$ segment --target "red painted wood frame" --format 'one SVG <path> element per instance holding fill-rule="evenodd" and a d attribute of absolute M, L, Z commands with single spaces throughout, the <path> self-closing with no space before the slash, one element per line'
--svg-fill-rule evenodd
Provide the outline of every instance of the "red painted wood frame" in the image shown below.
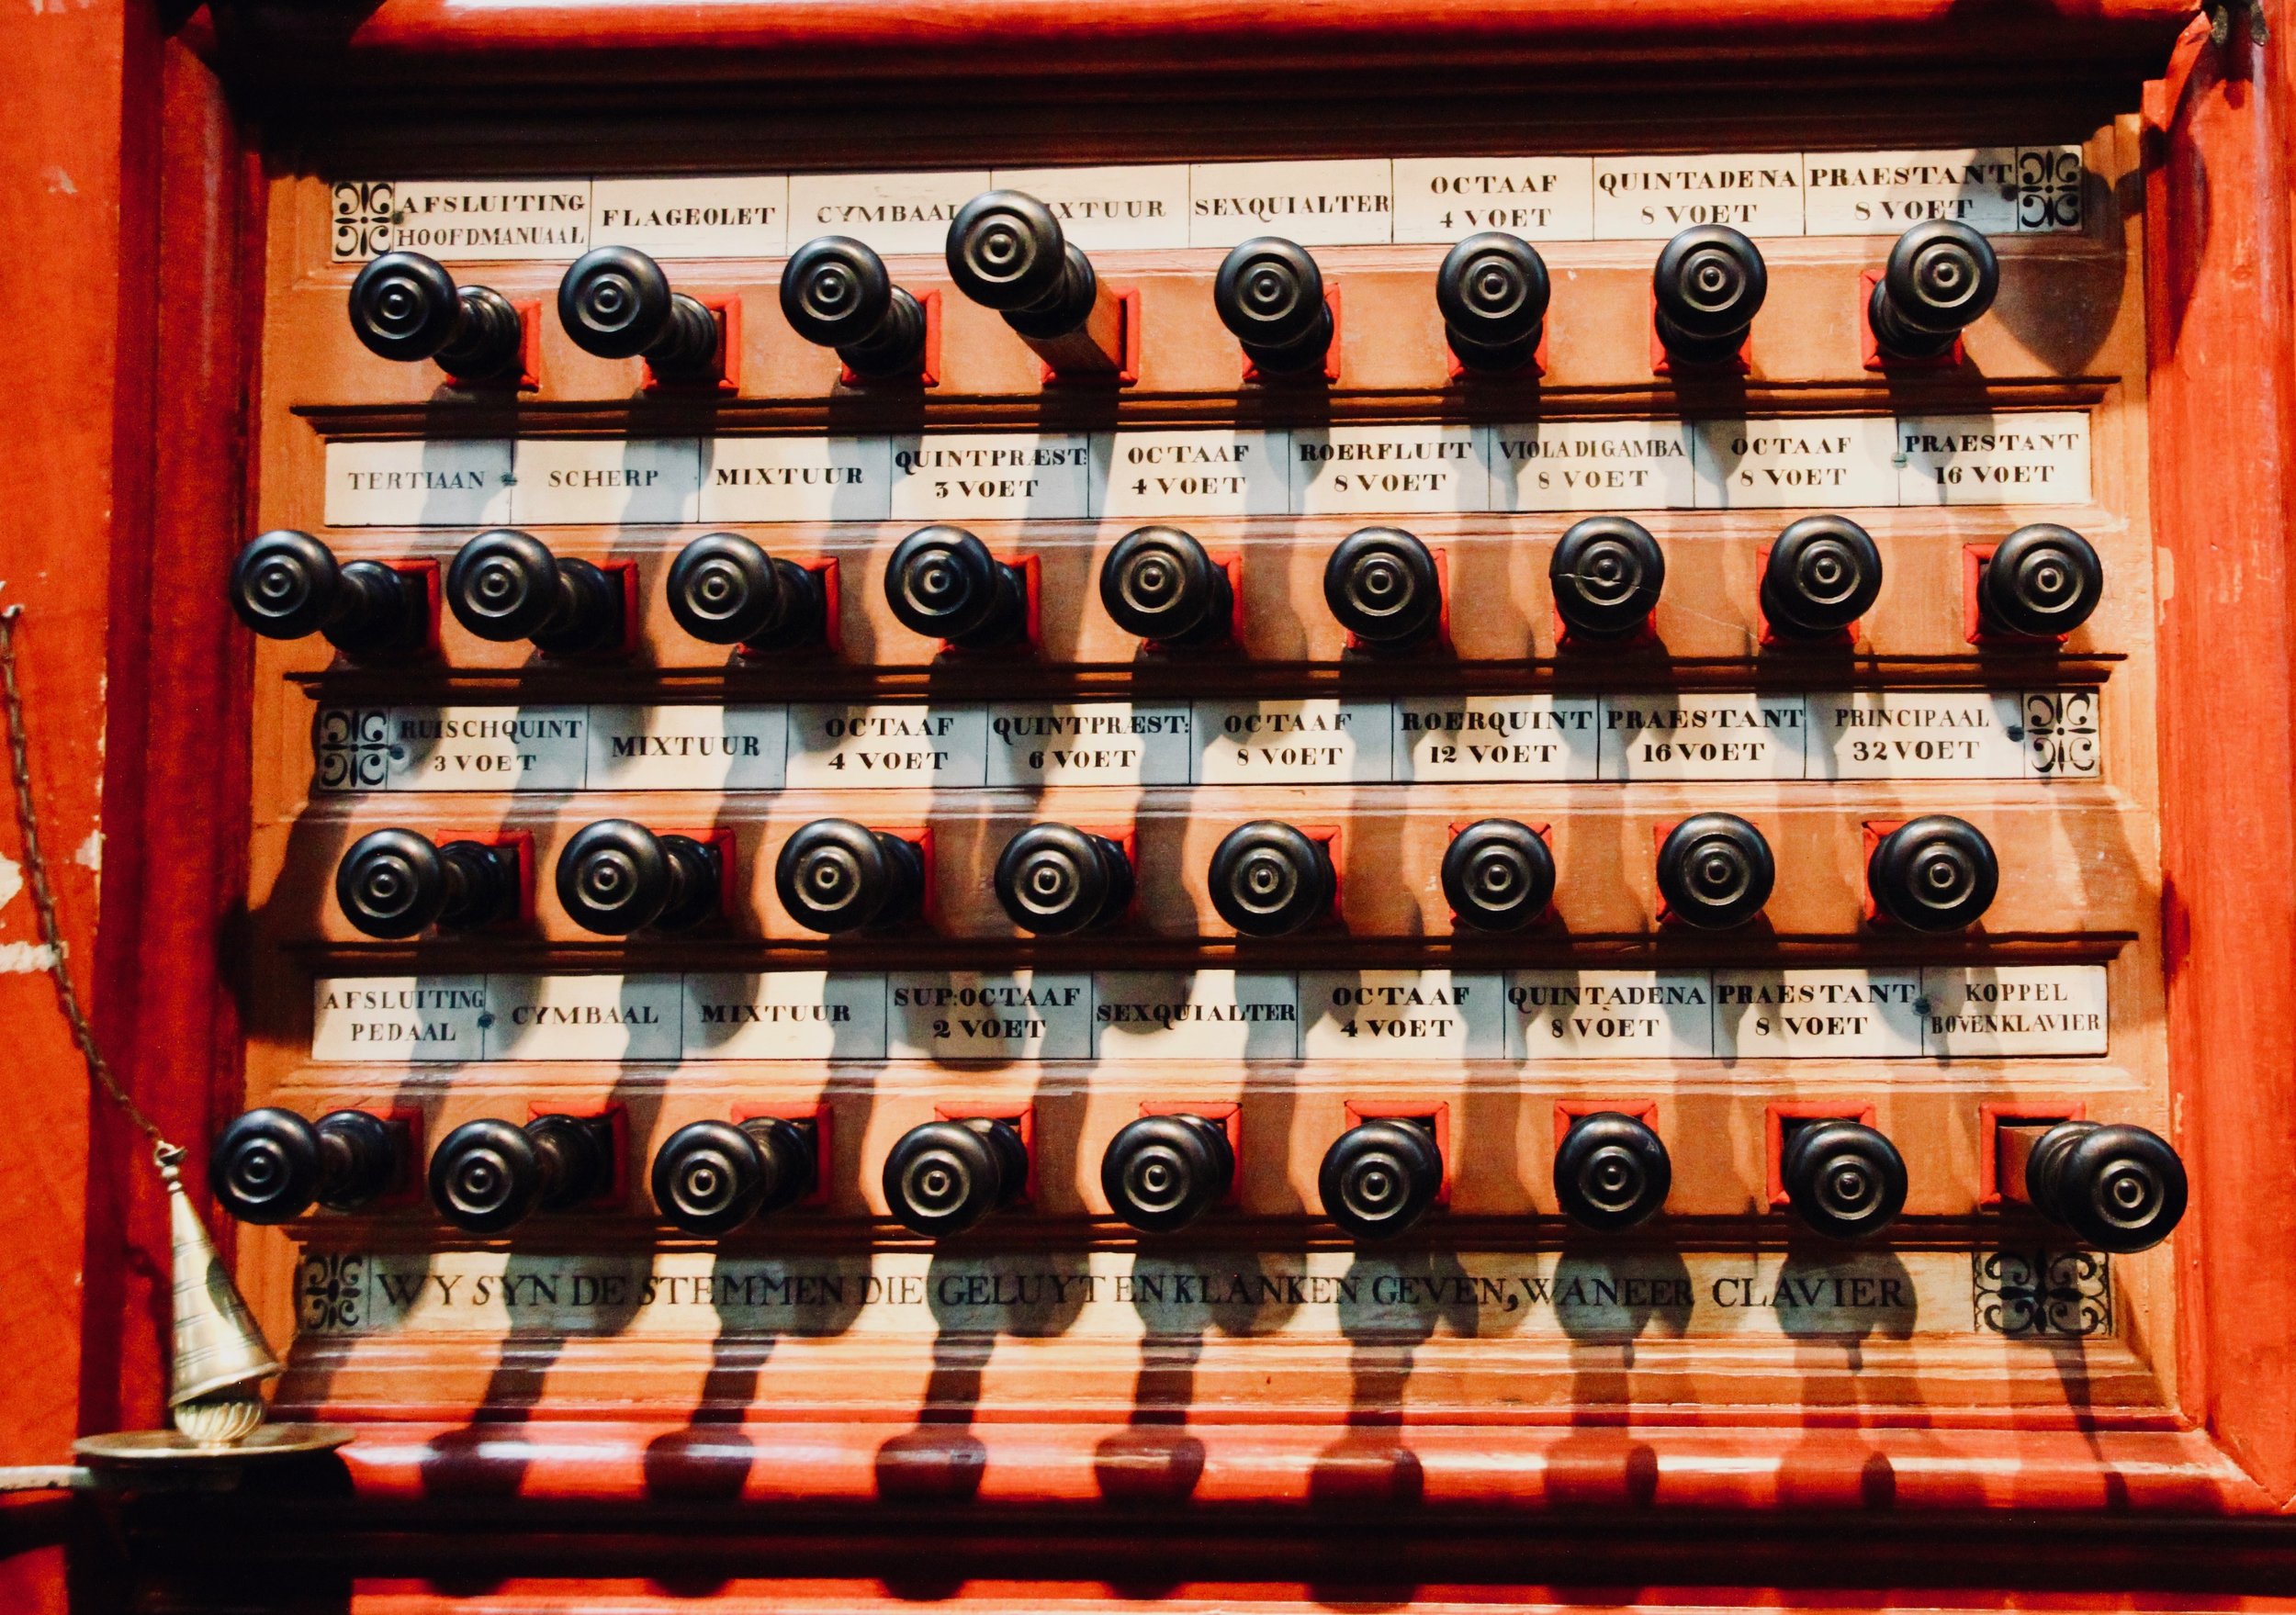
<path fill-rule="evenodd" d="M 1525 1433 L 1503 1453 L 1471 1431 L 1366 1432 L 1335 1466 L 1293 1432 L 1233 1432 L 1188 1475 L 1146 1447 L 1109 1471 L 1088 1431 L 1052 1426 L 974 1429 L 978 1459 L 923 1448 L 892 1470 L 835 1427 L 727 1431 L 723 1454 L 699 1444 L 683 1460 L 706 1497 L 977 1516 L 1005 1507 L 1107 1516 L 1109 1505 L 1415 1508 L 1422 1515 L 1596 1506 L 1675 1515 L 1847 1508 L 1906 1515 L 2014 1509 L 2032 1518 L 2133 1511 L 2189 1520 L 2287 1512 L 2296 1491 L 2296 1268 L 2286 1231 L 2294 1226 L 2296 983 L 2296 613 L 2288 554 L 2296 471 L 2288 36 L 2215 50 L 2196 24 L 2146 95 L 2154 523 L 2163 547 L 2161 645 L 2170 1018 L 2180 1146 L 2194 1167 L 2195 1209 L 2180 1236 L 2184 1428 L 2098 1435 L 2077 1430 L 1871 1430 L 1786 1421 L 1771 1430 L 1580 1429 Z M 114 531 L 106 815 L 111 847 L 96 946 L 99 1013 L 117 1063 L 175 1136 L 194 1143 L 236 1101 L 231 882 L 244 837 L 236 802 L 246 655 L 217 588 L 247 506 L 242 389 L 260 316 L 234 290 L 256 286 L 261 194 L 249 146 L 205 70 L 180 44 L 166 47 L 163 97 L 141 170 L 156 271 L 121 294 L 145 342 L 116 361 L 132 390 L 116 454 L 136 469 Z M 1136 72 L 1223 57 L 1239 29 L 1268 46 L 1252 62 L 1615 59 L 1654 49 L 1780 61 L 1849 49 L 1935 63 L 1978 46 L 1991 62 L 2158 62 L 2182 7 L 2144 0 L 2013 8 L 1885 0 L 1849 9 L 1806 0 L 1580 4 L 1218 7 L 1165 0 L 1109 13 L 991 0 L 936 6 L 931 52 L 913 50 L 917 16 L 835 0 L 702 7 L 619 3 L 500 11 L 429 0 L 362 6 L 313 76 L 384 84 L 475 73 L 581 76 L 641 69 L 666 77 L 859 71 L 883 78 L 940 65 L 1033 73 L 1122 58 Z M 377 1429 L 348 1455 L 354 1494 L 378 1508 L 483 1498 L 618 1504 L 661 1497 L 647 1452 L 664 1428 L 589 1423 L 527 1442 L 512 1425 L 457 1472 L 410 1428 Z M 84 1429 L 155 1420 L 164 1246 L 128 1138 L 104 1124 L 93 1178 L 132 1185 L 125 1224 L 89 1215 L 79 1421 Z M 220 6 L 215 48 L 254 80 L 293 53 L 287 8 Z"/>
<path fill-rule="evenodd" d="M 115 1067 L 164 1133 L 193 1147 L 190 1173 L 204 1174 L 204 1142 L 234 1105 L 239 1054 L 228 931 L 241 905 L 247 649 L 215 587 L 248 496 L 242 451 L 259 298 L 263 187 L 213 70 L 138 0 L 94 0 L 74 7 L 16 8 L 0 24 L 0 437 L 7 446 L 0 559 L 8 601 L 25 607 L 18 632 L 34 776 L 67 948 Z M 58 1464 L 76 1433 L 153 1423 L 162 1394 L 170 1253 L 164 1202 L 143 1140 L 88 1084 L 44 972 L 24 968 L 0 978 L 9 1057 L 0 1086 L 0 1344 L 12 1366 L 0 1408 L 0 1463 Z M 73 1523 L 30 1494 L 0 1508 L 0 1607 L 28 1611 L 95 1606 L 117 1593 L 118 1555 L 96 1547 L 65 1563 L 54 1550 Z M 0 914 L 0 942 L 24 949 L 37 935 L 28 900 Z M 13 813 L 0 846 L 21 859 Z"/>
<path fill-rule="evenodd" d="M 1941 0 L 1360 0 L 1316 6 L 1278 0 L 1128 0 L 1120 6 L 1011 0 L 945 0 L 922 7 L 888 7 L 873 0 L 721 0 L 706 6 L 633 0 L 498 7 L 455 0 L 385 0 L 367 6 L 310 8 L 291 25 L 280 6 L 218 4 L 225 40 L 270 69 L 325 67 L 411 84 L 507 73 L 537 79 L 879 79 L 902 77 L 1186 74 L 1189 79 L 1411 65 L 1624 65 L 1644 74 L 1664 62 L 1837 62 L 1843 52 L 2032 76 L 2031 50 L 2062 71 L 2140 50 L 2151 64 L 2191 11 L 2176 0 L 2055 0 L 2032 6 Z"/>

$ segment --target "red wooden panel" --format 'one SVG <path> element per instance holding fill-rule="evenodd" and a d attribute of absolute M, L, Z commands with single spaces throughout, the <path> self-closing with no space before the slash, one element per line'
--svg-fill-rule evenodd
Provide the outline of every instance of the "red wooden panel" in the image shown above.
<path fill-rule="evenodd" d="M 26 609 L 18 637 L 50 858 L 72 949 L 84 964 L 94 952 L 103 715 L 107 556 L 113 530 L 114 322 L 121 295 L 117 231 L 122 188 L 117 100 L 126 47 L 120 6 L 107 6 L 49 15 L 17 6 L 0 12 L 0 215 L 13 226 L 0 262 L 0 601 Z M 12 1027 L 6 1081 L 0 1083 L 0 1222 L 14 1231 L 0 1252 L 0 1333 L 21 1369 L 0 1404 L 0 1463 L 57 1463 L 77 1428 L 79 1358 L 77 1301 L 86 1172 L 88 1090 L 46 974 L 12 810 L 0 829 L 0 1014 Z"/>
<path fill-rule="evenodd" d="M 84 970 L 96 956 L 108 566 L 119 509 L 133 497 L 114 474 L 115 414 L 138 396 L 140 375 L 117 353 L 116 319 L 134 295 L 120 258 L 120 226 L 146 211 L 134 177 L 123 171 L 120 95 L 139 67 L 123 4 L 0 8 L 0 604 L 25 608 L 18 641 L 48 852 L 69 950 Z M 82 1357 L 82 1300 L 114 1296 L 124 1266 L 111 1240 L 118 1185 L 106 1171 L 89 1171 L 89 1089 L 48 978 L 12 810 L 0 825 L 0 1022 L 9 1027 L 0 1090 L 0 1344 L 11 1367 L 0 1404 L 0 1464 L 62 1463 L 82 1425 L 84 1378 L 104 1378 L 103 1353 Z M 27 1612 L 64 1609 L 63 1514 L 55 1498 L 11 1499 L 0 1521 L 0 1607 Z M 104 1251 L 100 1271 L 89 1272 L 83 1247 L 93 1238 Z"/>
<path fill-rule="evenodd" d="M 2258 1512 L 2271 1503 L 2238 1468 L 2197 1432 L 1903 1431 L 1787 1427 L 1704 1430 L 1584 1426 L 1494 1433 L 1469 1427 L 1374 1428 L 929 1425 L 889 1440 L 883 1425 L 662 1426 L 563 1420 L 544 1430 L 512 1423 L 470 1427 L 369 1426 L 343 1454 L 357 1495 L 379 1503 L 519 1498 L 568 1504 L 703 1497 L 756 1504 L 1037 1507 L 1079 1503 L 1221 1508 L 1480 1509 L 1631 1508 L 1666 1512 L 1864 1509 L 1922 1514 L 2004 1508 L 2046 1514 L 2109 1508 L 2207 1516 Z"/>
<path fill-rule="evenodd" d="M 2296 1430 L 2285 1414 L 2296 1387 L 2296 1273 L 2285 1231 L 2296 1219 L 2296 1113 L 2284 1101 L 2296 1070 L 2296 813 L 2290 785 L 2296 769 L 2289 541 L 2296 466 L 2296 359 L 2291 356 L 2286 52 L 2257 50 L 2241 29 L 2229 54 L 2213 50 L 2197 23 L 2147 99 L 2153 477 L 2157 528 L 2164 548 L 2160 594 L 2165 895 L 2172 1064 L 2196 1210 L 2182 1237 L 2189 1395 L 2206 1425 L 2283 1505 L 2296 1493 Z M 2241 713 L 2240 745 L 2226 746 L 2212 714 Z"/>
<path fill-rule="evenodd" d="M 2012 60 L 2046 41 L 2059 64 L 2160 48 L 2190 12 L 2172 0 L 2049 0 L 2043 5 L 1969 4 L 1964 0 L 1539 0 L 1497 6 L 1481 0 L 1365 0 L 1346 5 L 1284 0 L 1132 0 L 1120 6 L 1010 0 L 951 0 L 898 8 L 866 0 L 738 0 L 703 6 L 652 0 L 501 7 L 451 0 L 383 0 L 348 35 L 354 56 L 376 60 L 478 58 L 530 63 L 551 74 L 599 72 L 606 59 L 636 51 L 711 76 L 828 76 L 863 73 L 1035 73 L 1068 65 L 1105 73 L 1261 72 L 1309 65 L 1360 66 L 1379 59 L 1500 61 L 1572 51 L 1679 61 L 1717 52 L 1818 59 L 1853 43 L 1870 53 Z"/>

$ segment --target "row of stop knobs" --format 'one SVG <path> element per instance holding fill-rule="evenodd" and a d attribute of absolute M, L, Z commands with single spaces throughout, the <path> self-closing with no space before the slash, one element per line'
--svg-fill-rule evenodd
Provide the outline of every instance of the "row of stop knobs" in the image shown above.
<path fill-rule="evenodd" d="M 549 1114 L 520 1126 L 492 1117 L 465 1123 L 445 1136 L 428 1163 L 428 1196 L 442 1217 L 470 1233 L 502 1234 L 535 1215 L 595 1207 L 615 1182 L 613 1125 L 602 1117 Z M 405 1173 L 405 1133 L 366 1111 L 334 1111 L 313 1125 L 292 1112 L 264 1108 L 239 1116 L 219 1138 L 211 1164 L 215 1191 L 231 1215 L 254 1223 L 283 1223 L 317 1204 L 345 1212 L 374 1204 Z M 2167 1142 L 2143 1127 L 2069 1119 L 2032 1139 L 2021 1174 L 2022 1195 L 2038 1212 L 2099 1249 L 2130 1252 L 2159 1242 L 2181 1218 L 2189 1191 L 2180 1160 Z M 662 1219 L 691 1235 L 717 1238 L 805 1202 L 821 1186 L 816 1122 L 760 1116 L 739 1123 L 697 1120 L 670 1135 L 653 1156 L 652 1198 Z M 889 1150 L 881 1175 L 885 1202 L 895 1219 L 923 1236 L 958 1234 L 1024 1199 L 1031 1168 L 1028 1142 L 1012 1119 L 975 1117 L 931 1121 L 908 1129 Z M 1230 1204 L 1236 1183 L 1236 1143 L 1223 1120 L 1178 1111 L 1140 1117 L 1116 1133 L 1102 1155 L 1099 1183 L 1114 1216 L 1144 1233 L 1172 1233 Z M 1896 1219 L 1908 1196 L 1906 1162 L 1885 1135 L 1858 1120 L 1835 1116 L 1786 1123 L 1777 1166 L 1792 1216 L 1815 1233 L 1845 1240 L 1873 1236 Z M 1322 1214 L 1345 1233 L 1367 1241 L 1403 1234 L 1438 1203 L 1446 1165 L 1431 1119 L 1366 1119 L 1344 1132 L 1327 1149 L 1317 1179 Z M 1668 1147 L 1645 1120 L 1604 1110 L 1574 1118 L 1555 1150 L 1552 1183 L 1559 1205 L 1573 1222 L 1594 1230 L 1624 1230 L 1662 1211 L 1673 1179 Z"/>
<path fill-rule="evenodd" d="M 431 645 L 428 594 L 407 572 L 376 562 L 339 563 L 325 544 L 309 533 L 279 529 L 253 539 L 237 560 L 231 590 L 235 610 L 257 634 L 286 640 L 320 633 L 343 652 L 361 656 L 411 656 Z M 478 534 L 463 545 L 446 572 L 445 603 L 467 631 L 489 642 L 527 641 L 551 655 L 606 655 L 628 648 L 625 573 L 555 554 L 532 533 L 500 528 Z M 668 572 L 668 607 L 681 628 L 702 642 L 777 653 L 821 648 L 829 639 L 824 577 L 733 533 L 713 533 L 685 544 Z M 1026 647 L 1036 626 L 1025 566 L 996 555 L 970 531 L 940 523 L 914 531 L 894 550 L 883 584 L 889 611 L 906 628 L 968 650 Z M 1235 628 L 1234 581 L 1192 533 L 1158 524 L 1126 533 L 1104 558 L 1098 588 L 1105 611 L 1122 630 L 1155 645 L 1204 646 L 1232 640 Z M 1757 598 L 1766 632 L 1778 641 L 1822 641 L 1844 632 L 1877 602 L 1883 585 L 1883 557 L 1864 527 L 1830 513 L 1795 520 L 1771 544 Z M 1322 580 L 1327 607 L 1362 649 L 1412 649 L 1439 637 L 1446 607 L 1441 567 L 1426 543 L 1402 528 L 1359 529 L 1332 550 Z M 1548 568 L 1555 612 L 1572 644 L 1620 643 L 1644 632 L 1662 596 L 1665 552 L 1647 528 L 1626 517 L 1594 517 L 1571 525 L 1558 542 Z M 2056 523 L 2032 523 L 2013 531 L 1981 559 L 1977 595 L 1981 632 L 2034 638 L 2063 635 L 2087 620 L 2102 597 L 2102 559 L 2082 534 Z"/>
<path fill-rule="evenodd" d="M 352 926 L 377 938 L 404 939 L 431 926 L 468 931 L 509 924 L 523 909 L 521 858 L 509 844 L 433 840 L 396 826 L 362 836 L 337 865 L 337 901 Z M 687 931 L 722 915 L 727 884 L 724 846 L 611 818 L 583 826 L 564 846 L 554 879 L 561 908 L 579 927 L 602 936 Z M 827 936 L 917 923 L 927 911 L 928 859 L 918 840 L 850 820 L 826 817 L 803 825 L 782 845 L 774 875 L 782 909 L 801 926 Z M 1137 889 L 1133 858 L 1122 843 L 1068 824 L 1030 824 L 1005 844 L 992 878 L 999 904 L 1015 925 L 1034 935 L 1061 936 L 1109 928 L 1123 920 Z M 1875 914 L 1914 930 L 1942 934 L 1975 924 L 1998 893 L 1999 864 L 1987 837 L 1964 820 L 1938 813 L 1905 822 L 1879 836 L 1867 862 L 1867 884 Z M 1232 829 L 1214 849 L 1208 870 L 1210 901 L 1221 919 L 1245 936 L 1284 936 L 1334 919 L 1339 880 L 1326 842 L 1280 820 L 1256 820 Z M 1658 848 L 1656 876 L 1668 920 L 1719 931 L 1750 924 L 1761 912 L 1776 882 L 1775 857 L 1760 828 L 1735 814 L 1705 812 L 1679 822 Z M 1547 916 L 1557 885 L 1557 864 L 1544 835 L 1518 821 L 1489 817 L 1457 830 L 1441 863 L 1441 883 L 1456 920 L 1464 929 L 1510 933 Z"/>
<path fill-rule="evenodd" d="M 1104 327 L 1111 292 L 1041 201 L 1005 190 L 975 197 L 951 221 L 945 261 L 960 291 L 993 309 L 1057 372 L 1114 372 L 1119 358 Z M 353 283 L 348 308 L 355 331 L 370 351 L 395 361 L 434 360 L 466 384 L 518 377 L 530 336 L 518 308 L 488 286 L 458 287 L 440 264 L 400 250 L 375 258 Z M 574 262 L 561 279 L 557 300 L 560 324 L 576 346 L 605 359 L 644 358 L 661 382 L 712 383 L 725 373 L 725 333 L 717 312 L 675 287 L 656 261 L 631 247 L 604 246 Z M 878 253 L 857 240 L 827 235 L 801 245 L 782 268 L 778 301 L 792 329 L 804 340 L 836 351 L 855 381 L 921 380 L 930 334 L 924 299 L 895 283 Z M 1961 332 L 1988 310 L 1998 288 L 1998 260 L 1985 236 L 1963 224 L 1932 219 L 1901 234 L 1862 310 L 1881 356 L 1928 361 L 1951 353 Z M 1433 290 L 1452 353 L 1464 371 L 1506 376 L 1534 364 L 1551 298 L 1551 279 L 1538 250 L 1517 235 L 1490 230 L 1458 242 L 1440 265 Z M 1704 225 L 1679 231 L 1660 252 L 1652 275 L 1652 330 L 1671 365 L 1721 364 L 1736 360 L 1767 294 L 1767 267 L 1756 243 L 1728 226 Z M 1320 264 L 1307 248 L 1279 237 L 1243 241 L 1225 257 L 1212 283 L 1215 310 L 1262 377 L 1324 375 L 1337 331 Z"/>

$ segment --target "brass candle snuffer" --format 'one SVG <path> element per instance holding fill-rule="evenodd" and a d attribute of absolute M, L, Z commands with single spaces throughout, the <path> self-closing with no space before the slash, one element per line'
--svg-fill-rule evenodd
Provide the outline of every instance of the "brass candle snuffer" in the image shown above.
<path fill-rule="evenodd" d="M 154 1162 L 167 1191 L 171 1238 L 172 1308 L 168 1429 L 104 1432 L 74 1441 L 73 1454 L 96 1472 L 226 1472 L 248 1462 L 332 1451 L 351 1441 L 355 1432 L 345 1425 L 271 1421 L 261 1387 L 282 1372 L 181 1183 L 182 1147 L 168 1141 L 120 1085 L 102 1055 L 71 976 L 40 838 L 32 791 L 15 639 L 23 607 L 12 605 L 0 613 L 0 697 L 4 695 L 17 813 L 22 836 L 25 869 L 59 1002 L 94 1083 L 152 1141 Z M 80 1474 L 69 1468 L 40 1466 L 41 1486 L 80 1485 Z"/>

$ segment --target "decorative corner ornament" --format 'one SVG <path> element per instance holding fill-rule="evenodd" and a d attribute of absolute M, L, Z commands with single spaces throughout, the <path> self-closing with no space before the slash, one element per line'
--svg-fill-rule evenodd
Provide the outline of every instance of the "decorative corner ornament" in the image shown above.
<path fill-rule="evenodd" d="M 2269 30 L 2263 0 L 2246 0 L 2245 5 L 2238 0 L 2202 0 L 2201 12 L 2210 21 L 2212 44 L 2220 49 L 2227 47 L 2231 40 L 2235 9 L 2245 14 L 2249 39 L 2260 47 L 2269 39 Z"/>

